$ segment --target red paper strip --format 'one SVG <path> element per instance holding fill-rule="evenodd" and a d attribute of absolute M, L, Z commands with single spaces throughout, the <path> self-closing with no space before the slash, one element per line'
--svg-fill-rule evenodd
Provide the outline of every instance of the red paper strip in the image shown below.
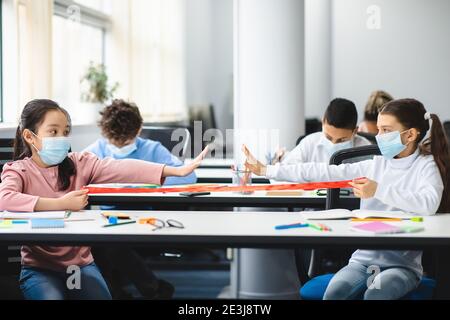
<path fill-rule="evenodd" d="M 347 181 L 329 182 L 308 183 L 300 184 L 286 184 L 264 185 L 240 186 L 216 185 L 218 186 L 202 186 L 176 187 L 171 188 L 167 187 L 150 189 L 148 188 L 119 188 L 97 187 L 88 187 L 83 188 L 89 190 L 89 194 L 106 194 L 129 193 L 131 194 L 136 193 L 170 193 L 193 192 L 242 192 L 265 191 L 299 190 L 335 189 L 342 188 L 352 188 L 349 184 L 352 180 Z"/>

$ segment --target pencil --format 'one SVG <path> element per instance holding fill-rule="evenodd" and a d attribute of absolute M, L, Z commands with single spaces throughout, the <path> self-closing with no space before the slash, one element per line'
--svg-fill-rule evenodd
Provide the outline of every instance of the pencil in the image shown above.
<path fill-rule="evenodd" d="M 132 224 L 136 223 L 136 221 L 128 221 L 126 222 L 122 222 L 114 224 L 111 224 L 105 225 L 102 227 L 111 227 L 123 225 Z"/>

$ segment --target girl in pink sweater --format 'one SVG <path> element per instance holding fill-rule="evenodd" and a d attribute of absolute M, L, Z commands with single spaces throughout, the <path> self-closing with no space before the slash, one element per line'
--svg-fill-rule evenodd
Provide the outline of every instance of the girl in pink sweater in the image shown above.
<path fill-rule="evenodd" d="M 197 168 L 207 151 L 203 151 L 192 164 L 184 167 L 170 167 L 138 160 L 115 160 L 108 158 L 101 160 L 91 153 L 69 153 L 71 124 L 69 113 L 52 100 L 35 100 L 28 103 L 24 108 L 17 131 L 14 148 L 14 162 L 5 165 L 1 176 L 0 193 L 0 211 L 20 211 L 24 212 L 62 210 L 80 211 L 88 204 L 87 191 L 81 190 L 83 186 L 95 183 L 147 183 L 162 184 L 165 178 L 171 176 L 185 176 L 191 173 Z M 110 293 L 103 278 L 95 264 L 89 247 L 23 246 L 21 251 L 22 259 L 22 269 L 20 279 L 21 289 L 26 299 L 111 299 Z M 67 286 L 68 270 L 73 270 L 74 266 L 81 269 L 81 288 L 72 289 Z"/>

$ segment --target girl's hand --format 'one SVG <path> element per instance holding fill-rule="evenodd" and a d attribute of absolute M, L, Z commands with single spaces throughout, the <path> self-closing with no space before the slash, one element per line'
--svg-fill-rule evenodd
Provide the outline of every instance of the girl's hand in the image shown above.
<path fill-rule="evenodd" d="M 375 181 L 365 178 L 363 179 L 352 180 L 354 181 L 350 183 L 349 184 L 353 187 L 353 191 L 356 197 L 363 199 L 366 199 L 373 198 L 377 190 L 378 185 Z"/>
<path fill-rule="evenodd" d="M 209 150 L 208 145 L 191 163 L 185 166 L 179 167 L 173 167 L 165 166 L 163 170 L 163 177 L 167 177 L 171 176 L 182 177 L 186 176 L 190 174 L 196 169 L 198 168 L 202 161 L 206 156 Z"/>
<path fill-rule="evenodd" d="M 264 176 L 266 175 L 267 167 L 256 159 L 250 152 L 247 147 L 246 145 L 242 145 L 242 150 L 246 157 L 245 166 L 245 167 L 253 173 L 259 176 Z"/>
<path fill-rule="evenodd" d="M 88 190 L 80 190 L 76 191 L 70 192 L 58 199 L 60 203 L 61 209 L 62 210 L 66 210 L 79 211 L 85 208 L 88 204 Z"/>
<path fill-rule="evenodd" d="M 277 150 L 275 154 L 275 157 L 272 162 L 271 165 L 275 165 L 277 163 L 281 162 L 282 158 L 284 157 L 286 153 L 286 149 L 285 148 L 281 148 Z"/>

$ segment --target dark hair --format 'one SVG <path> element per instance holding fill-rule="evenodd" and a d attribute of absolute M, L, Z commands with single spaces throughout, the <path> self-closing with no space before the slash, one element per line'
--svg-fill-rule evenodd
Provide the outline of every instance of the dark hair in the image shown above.
<path fill-rule="evenodd" d="M 409 129 L 413 128 L 417 129 L 420 133 L 416 141 L 419 146 L 420 153 L 424 155 L 433 155 L 435 161 L 439 169 L 444 185 L 444 190 L 441 203 L 438 212 L 442 213 L 450 211 L 449 183 L 450 175 L 450 154 L 448 141 L 440 119 L 436 114 L 431 114 L 432 126 L 430 133 L 430 137 L 424 140 L 425 137 L 430 128 L 429 120 L 425 119 L 426 109 L 422 103 L 414 99 L 401 99 L 388 102 L 379 114 L 388 114 L 394 116 L 404 127 Z"/>
<path fill-rule="evenodd" d="M 32 157 L 32 152 L 31 147 L 26 143 L 23 137 L 23 132 L 26 128 L 36 134 L 37 134 L 38 128 L 43 122 L 46 114 L 50 111 L 55 110 L 63 112 L 67 118 L 70 126 L 71 126 L 71 120 L 67 111 L 59 106 L 57 103 L 51 100 L 40 99 L 36 100 L 33 100 L 26 104 L 22 112 L 14 143 L 14 153 L 13 157 L 14 161 L 21 160 L 27 157 Z M 61 191 L 67 190 L 70 186 L 70 179 L 76 172 L 75 166 L 72 160 L 68 156 L 63 162 L 58 165 L 58 186 Z"/>
<path fill-rule="evenodd" d="M 357 125 L 358 115 L 357 110 L 355 105 L 352 101 L 345 99 L 341 98 L 337 98 L 331 101 L 324 115 L 324 121 L 328 124 L 341 129 L 347 129 L 354 130 Z"/>
<path fill-rule="evenodd" d="M 113 139 L 122 142 L 132 139 L 136 137 L 143 124 L 143 119 L 140 114 L 138 107 L 135 104 L 126 102 L 123 100 L 116 99 L 100 113 L 101 115 L 101 119 L 99 123 L 102 133 L 107 139 Z"/>
<path fill-rule="evenodd" d="M 366 121 L 377 122 L 378 115 L 385 105 L 387 103 L 395 99 L 388 93 L 384 91 L 380 90 L 377 91 L 373 92 L 369 98 L 366 104 L 364 114 L 364 120 Z"/>

